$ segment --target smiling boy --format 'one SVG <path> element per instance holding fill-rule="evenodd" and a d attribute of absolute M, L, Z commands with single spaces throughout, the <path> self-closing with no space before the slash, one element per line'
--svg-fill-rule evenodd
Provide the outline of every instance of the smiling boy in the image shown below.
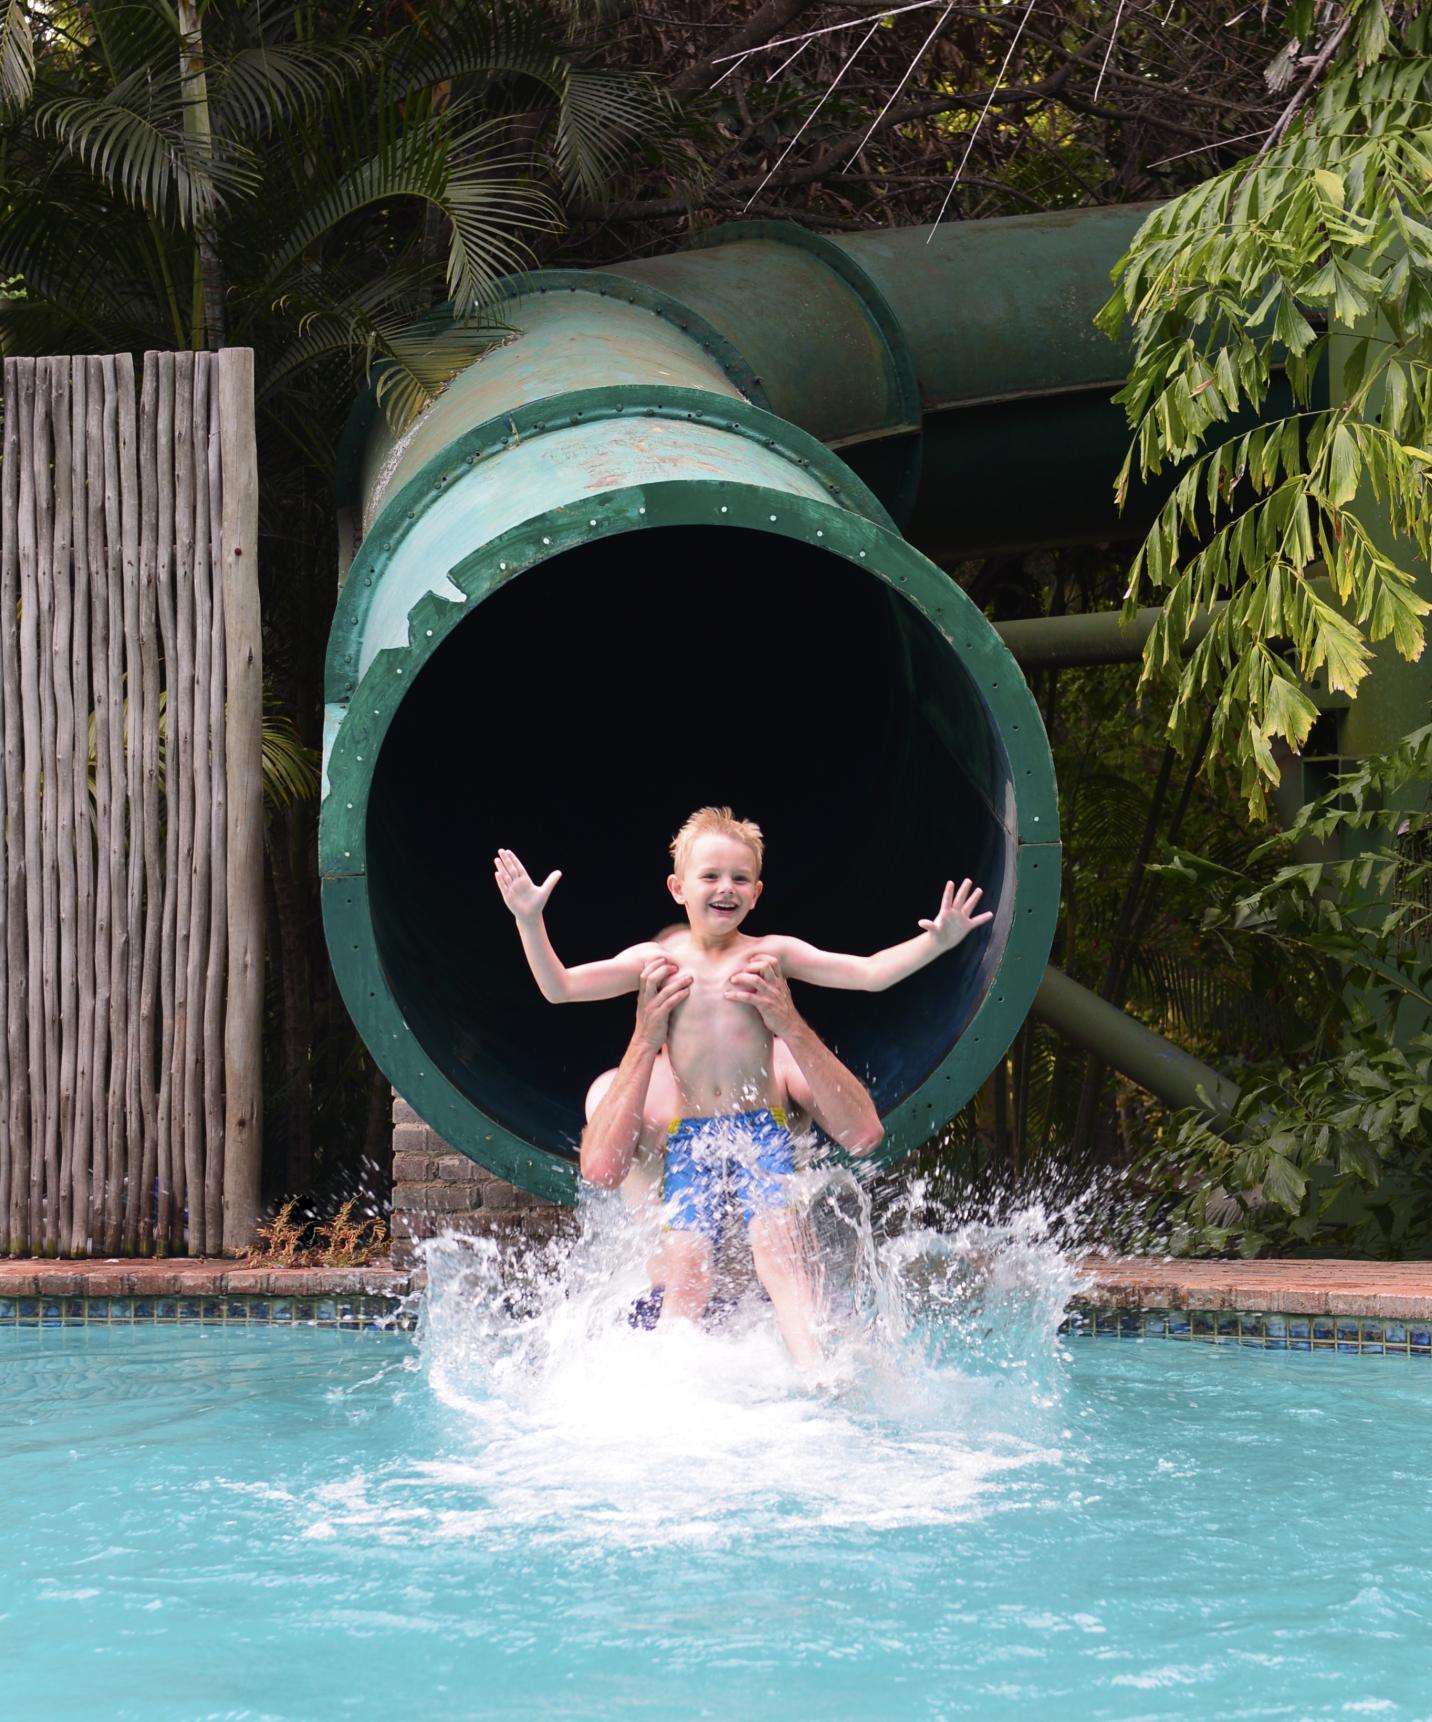
<path fill-rule="evenodd" d="M 516 923 L 529 965 L 545 998 L 555 1003 L 603 1000 L 637 990 L 654 958 L 674 961 L 676 998 L 668 1016 L 667 1053 L 679 1111 L 668 1133 L 663 1175 L 673 1282 L 661 1319 L 699 1315 L 721 1218 L 729 1197 L 739 1201 L 748 1229 L 779 1223 L 786 1207 L 785 1184 L 795 1164 L 783 1107 L 785 1089 L 777 1073 L 772 1031 L 753 1001 L 773 970 L 816 985 L 853 990 L 883 991 L 953 948 L 993 915 L 975 912 L 982 893 L 967 878 L 958 889 L 947 881 L 939 908 L 917 936 L 869 956 L 831 953 L 785 934 L 748 935 L 740 929 L 762 895 L 764 841 L 758 825 L 735 818 L 729 808 L 706 807 L 691 815 L 672 841 L 671 895 L 686 911 L 687 925 L 601 961 L 566 968 L 557 956 L 546 930 L 543 913 L 561 872 L 536 885 L 514 853 L 500 849 L 494 861 L 496 883 Z M 815 1344 L 785 1319 L 781 1327 L 798 1361 L 809 1362 Z"/>

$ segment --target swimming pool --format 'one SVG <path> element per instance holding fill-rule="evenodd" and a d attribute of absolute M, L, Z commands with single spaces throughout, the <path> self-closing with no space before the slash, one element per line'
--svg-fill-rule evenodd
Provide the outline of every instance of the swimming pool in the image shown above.
<path fill-rule="evenodd" d="M 581 1285 L 503 1302 L 485 1291 L 487 1267 L 467 1252 L 436 1263 L 434 1296 L 422 1334 L 226 1327 L 13 1329 L 1 1334 L 7 1532 L 0 1605 L 3 1714 L 11 1721 L 318 1722 L 331 1717 L 520 1718 L 1196 1718 L 1432 1715 L 1432 1527 L 1424 1460 L 1432 1381 L 1419 1363 L 1055 1337 L 1064 1291 L 1051 1255 L 1015 1244 L 1003 1280 L 930 1296 L 928 1262 L 917 1261 L 900 1344 L 866 1339 L 823 1387 L 799 1385 L 760 1310 L 723 1333 L 635 1333 Z"/>

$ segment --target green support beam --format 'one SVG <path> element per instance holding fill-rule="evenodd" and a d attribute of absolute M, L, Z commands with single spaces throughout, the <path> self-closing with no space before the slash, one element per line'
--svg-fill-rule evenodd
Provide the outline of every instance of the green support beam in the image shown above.
<path fill-rule="evenodd" d="M 1174 1108 L 1193 1108 L 1203 1112 L 1215 1129 L 1225 1126 L 1238 1100 L 1238 1088 L 1207 1065 L 1051 965 L 1045 971 L 1035 999 L 1033 1014 L 1065 1039 L 1096 1056 Z"/>

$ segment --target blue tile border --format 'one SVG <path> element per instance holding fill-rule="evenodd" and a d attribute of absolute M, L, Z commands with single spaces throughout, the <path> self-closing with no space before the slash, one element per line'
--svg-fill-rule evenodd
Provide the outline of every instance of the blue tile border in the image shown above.
<path fill-rule="evenodd" d="M 357 1294 L 335 1297 L 227 1294 L 221 1297 L 133 1296 L 0 1297 L 0 1330 L 9 1327 L 96 1327 L 194 1324 L 243 1328 L 312 1326 L 346 1330 L 411 1329 L 416 1323 L 403 1298 L 389 1294 Z"/>
<path fill-rule="evenodd" d="M 220 1295 L 130 1295 L 0 1296 L 0 1329 L 198 1324 L 241 1328 L 306 1326 L 340 1330 L 413 1329 L 417 1316 L 405 1297 L 389 1292 L 312 1295 L 231 1292 Z M 1432 1357 L 1432 1323 L 1419 1320 L 1179 1308 L 1134 1309 L 1081 1304 L 1070 1310 L 1060 1330 L 1073 1338 L 1158 1339 L 1332 1355 Z"/>
<path fill-rule="evenodd" d="M 1331 1355 L 1432 1357 L 1432 1324 L 1363 1316 L 1321 1316 L 1252 1311 L 1105 1308 L 1090 1306 L 1071 1309 L 1060 1331 L 1074 1338 L 1159 1338 L 1283 1351 L 1318 1352 Z"/>

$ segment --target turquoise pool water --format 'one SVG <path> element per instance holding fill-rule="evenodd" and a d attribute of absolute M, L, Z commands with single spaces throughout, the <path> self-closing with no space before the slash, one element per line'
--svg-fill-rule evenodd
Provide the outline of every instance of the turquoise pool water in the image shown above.
<path fill-rule="evenodd" d="M 722 1719 L 1427 1717 L 1432 1714 L 1432 1523 L 1426 1465 L 1432 1374 L 1425 1361 L 1278 1354 L 1150 1341 L 1056 1340 L 1059 1270 L 1033 1254 L 991 1291 L 964 1272 L 934 1296 L 926 1260 L 897 1338 L 866 1335 L 822 1386 L 796 1382 L 759 1309 L 726 1334 L 637 1334 L 580 1287 L 504 1311 L 471 1259 L 448 1261 L 423 1335 L 197 1327 L 13 1330 L 0 1337 L 5 1559 L 0 1584 L 0 1713 L 10 1722 L 326 1722 L 332 1718 L 718 1718 Z"/>

